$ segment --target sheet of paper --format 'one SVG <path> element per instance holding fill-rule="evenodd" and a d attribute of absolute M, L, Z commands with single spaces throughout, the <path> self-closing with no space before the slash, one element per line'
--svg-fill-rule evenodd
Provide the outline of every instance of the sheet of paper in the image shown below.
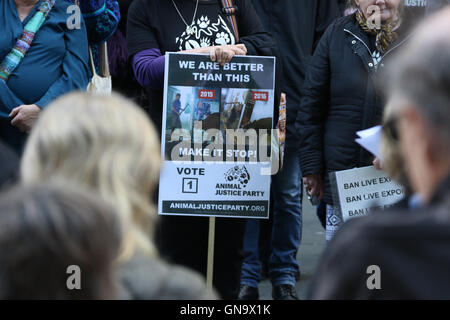
<path fill-rule="evenodd" d="M 381 126 L 378 126 L 357 132 L 357 135 L 361 138 L 355 139 L 357 143 L 377 157 L 381 159 L 380 150 L 382 128 Z"/>

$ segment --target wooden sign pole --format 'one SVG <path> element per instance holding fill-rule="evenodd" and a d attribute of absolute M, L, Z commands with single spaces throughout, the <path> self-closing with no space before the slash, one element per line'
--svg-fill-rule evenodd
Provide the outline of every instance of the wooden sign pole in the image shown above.
<path fill-rule="evenodd" d="M 215 217 L 210 217 L 209 220 L 209 225 L 208 246 L 207 267 L 207 275 L 206 280 L 208 289 L 212 289 L 213 287 L 213 278 L 214 256 L 214 252 L 215 230 Z"/>

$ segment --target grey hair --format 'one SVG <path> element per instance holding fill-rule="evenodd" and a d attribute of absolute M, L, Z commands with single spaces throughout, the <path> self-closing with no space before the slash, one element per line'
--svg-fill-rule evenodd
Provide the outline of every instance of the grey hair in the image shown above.
<path fill-rule="evenodd" d="M 394 69 L 391 87 L 391 96 L 396 95 L 405 99 L 419 110 L 427 122 L 430 133 L 434 133 L 434 142 L 436 150 L 440 153 L 445 152 L 450 156 L 450 43 L 443 41 L 438 41 L 428 42 L 422 42 L 422 45 L 414 47 L 397 57 L 393 65 Z"/>

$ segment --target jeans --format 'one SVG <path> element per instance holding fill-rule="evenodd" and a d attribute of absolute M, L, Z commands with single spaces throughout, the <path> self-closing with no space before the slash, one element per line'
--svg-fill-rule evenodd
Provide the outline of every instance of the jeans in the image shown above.
<path fill-rule="evenodd" d="M 298 272 L 299 266 L 296 257 L 301 238 L 302 215 L 301 200 L 302 187 L 301 182 L 301 173 L 298 158 L 297 149 L 293 148 L 287 148 L 285 153 L 284 166 L 281 172 L 274 176 L 272 180 L 272 191 L 274 202 L 274 209 L 273 226 L 271 242 L 271 253 L 269 261 L 269 276 L 273 286 L 277 286 L 283 284 L 295 285 L 295 273 Z M 259 226 L 259 220 L 248 219 L 243 243 L 244 255 L 244 260 L 241 273 L 241 285 L 245 285 L 257 287 L 261 279 L 261 264 L 258 252 Z"/>

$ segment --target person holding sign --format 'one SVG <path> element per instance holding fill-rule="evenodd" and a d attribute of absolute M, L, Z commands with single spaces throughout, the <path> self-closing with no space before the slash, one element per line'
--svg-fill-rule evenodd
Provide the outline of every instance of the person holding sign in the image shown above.
<path fill-rule="evenodd" d="M 408 38 L 406 29 L 401 22 L 402 4 L 400 0 L 353 0 L 358 9 L 353 15 L 338 19 L 329 27 L 320 41 L 310 63 L 303 89 L 303 94 L 297 118 L 297 128 L 300 138 L 299 154 L 304 183 L 308 193 L 321 199 L 327 204 L 326 240 L 330 240 L 343 221 L 338 206 L 333 203 L 328 173 L 371 165 L 373 160 L 371 155 L 358 146 L 355 140 L 357 131 L 371 127 L 381 122 L 383 106 L 381 95 L 375 87 L 375 79 L 381 75 L 387 58 L 406 43 Z"/>
<path fill-rule="evenodd" d="M 265 31 L 256 13 L 250 0 L 235 0 L 233 8 L 223 8 L 223 2 L 215 0 L 135 0 L 129 9 L 127 35 L 128 49 L 136 77 L 140 84 L 147 89 L 150 102 L 149 115 L 160 131 L 162 126 L 163 90 L 166 52 L 176 52 L 209 54 L 212 62 L 217 62 L 222 66 L 230 61 L 236 55 L 273 56 L 275 44 L 272 38 Z M 195 217 L 174 217 L 162 216 L 158 240 L 161 253 L 173 261 L 192 268 L 206 274 L 208 219 Z M 235 299 L 238 293 L 242 258 L 242 245 L 245 223 L 244 219 L 217 219 L 216 226 L 214 285 L 224 299 Z M 236 20 L 232 23 L 230 17 L 227 12 Z"/>
<path fill-rule="evenodd" d="M 235 37 L 233 28 L 223 11 L 219 1 L 213 0 L 202 0 L 192 1 L 186 0 L 152 1 L 135 0 L 130 7 L 128 17 L 127 42 L 129 54 L 138 81 L 146 89 L 151 104 L 149 110 L 150 116 L 157 126 L 161 129 L 162 109 L 165 52 L 203 53 L 211 55 L 211 61 L 219 63 L 223 65 L 228 62 L 236 55 L 271 55 L 273 44 L 271 37 L 265 32 L 253 7 L 250 0 L 244 0 L 234 1 L 238 10 L 236 14 L 239 27 L 239 41 Z"/>
<path fill-rule="evenodd" d="M 393 71 L 390 83 L 390 101 L 387 108 L 390 122 L 390 133 L 395 141 L 406 164 L 406 174 L 414 192 L 420 195 L 420 207 L 413 211 L 398 209 L 375 213 L 365 217 L 351 220 L 339 231 L 320 262 L 310 294 L 310 299 L 359 299 L 450 300 L 450 258 L 448 249 L 450 245 L 450 50 L 450 6 L 440 13 L 424 22 L 412 41 L 392 63 Z"/>

